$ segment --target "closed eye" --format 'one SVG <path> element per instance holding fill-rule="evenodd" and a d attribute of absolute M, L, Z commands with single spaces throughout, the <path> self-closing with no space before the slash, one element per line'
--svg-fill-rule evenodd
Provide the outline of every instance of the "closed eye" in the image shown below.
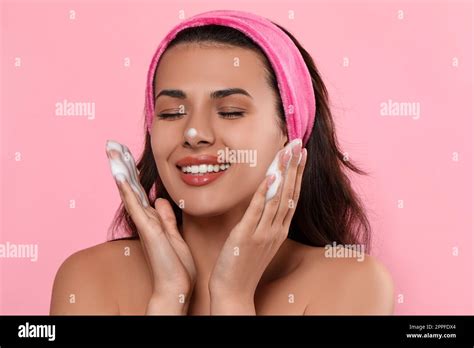
<path fill-rule="evenodd" d="M 183 115 L 186 115 L 186 113 L 162 113 L 157 115 L 159 118 L 164 119 L 171 120 L 176 119 Z M 238 118 L 243 116 L 245 112 L 219 112 L 219 113 L 223 118 L 232 119 Z"/>
<path fill-rule="evenodd" d="M 244 112 L 220 112 L 219 115 L 220 115 L 224 118 L 232 119 L 234 118 L 238 118 L 243 116 Z"/>
<path fill-rule="evenodd" d="M 183 115 L 185 115 L 185 113 L 160 113 L 162 114 L 158 114 L 158 117 L 162 119 L 173 120 L 171 119 L 176 119 Z"/>

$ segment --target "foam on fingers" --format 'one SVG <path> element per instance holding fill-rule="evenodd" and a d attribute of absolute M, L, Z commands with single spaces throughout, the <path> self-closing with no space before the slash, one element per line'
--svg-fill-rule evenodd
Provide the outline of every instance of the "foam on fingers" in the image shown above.
<path fill-rule="evenodd" d="M 285 175 L 288 168 L 291 160 L 293 147 L 297 145 L 297 144 L 301 144 L 301 139 L 295 139 L 287 144 L 284 149 L 278 151 L 274 159 L 266 172 L 266 177 L 273 174 L 275 175 L 275 179 L 268 189 L 266 195 L 266 201 L 271 200 L 276 194 L 283 178 L 283 174 L 280 168 L 280 163 L 279 159 L 280 157 L 280 153 L 286 151 L 288 148 L 290 151 L 290 159 L 285 169 Z M 301 162 L 302 154 L 301 152 L 299 156 L 298 164 Z"/>
<path fill-rule="evenodd" d="M 133 191 L 138 195 L 143 206 L 146 207 L 149 205 L 146 195 L 139 182 L 138 171 L 136 168 L 135 162 L 131 153 L 127 147 L 117 142 L 110 140 L 108 140 L 106 144 L 106 150 L 109 154 L 109 162 L 112 175 L 118 180 L 122 182 L 127 181 L 130 185 Z"/>

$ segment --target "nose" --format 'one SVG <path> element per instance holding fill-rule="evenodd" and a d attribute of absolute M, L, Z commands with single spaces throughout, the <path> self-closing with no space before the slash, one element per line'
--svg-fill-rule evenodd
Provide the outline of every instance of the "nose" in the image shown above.
<path fill-rule="evenodd" d="M 208 121 L 204 119 L 208 117 L 205 115 L 192 115 L 190 119 L 185 128 L 183 132 L 183 140 L 184 138 L 183 146 L 190 148 L 196 148 L 208 146 L 212 145 L 215 141 L 214 137 L 214 133 L 211 126 Z"/>

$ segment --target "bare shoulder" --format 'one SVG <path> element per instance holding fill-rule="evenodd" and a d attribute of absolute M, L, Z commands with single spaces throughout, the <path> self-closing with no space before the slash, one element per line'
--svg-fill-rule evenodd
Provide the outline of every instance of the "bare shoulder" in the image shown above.
<path fill-rule="evenodd" d="M 329 248 L 308 246 L 298 243 L 295 247 L 301 255 L 302 261 L 299 268 L 307 291 L 308 304 L 304 314 L 367 314 L 380 315 L 393 313 L 394 289 L 392 278 L 385 266 L 375 258 L 361 251 L 354 254 L 354 250 L 340 249 L 337 253 Z"/>
<path fill-rule="evenodd" d="M 141 249 L 139 241 L 133 240 L 116 240 L 118 241 L 107 242 L 75 252 L 62 263 L 57 272 L 53 286 L 50 311 L 51 315 L 74 314 L 119 314 L 118 293 L 115 287 L 118 282 L 118 277 L 132 267 L 134 263 L 141 264 Z"/>

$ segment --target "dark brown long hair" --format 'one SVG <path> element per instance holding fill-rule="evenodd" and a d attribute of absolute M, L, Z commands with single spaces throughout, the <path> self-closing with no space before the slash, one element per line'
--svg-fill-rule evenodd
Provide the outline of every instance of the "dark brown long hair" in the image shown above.
<path fill-rule="evenodd" d="M 345 158 L 339 147 L 335 131 L 335 126 L 329 105 L 328 93 L 311 56 L 287 30 L 278 25 L 293 41 L 303 56 L 311 76 L 316 102 L 316 115 L 312 132 L 306 147 L 308 153 L 306 166 L 302 182 L 301 193 L 289 231 L 289 238 L 308 245 L 321 247 L 334 242 L 338 244 L 363 244 L 368 251 L 370 244 L 371 228 L 363 204 L 353 189 L 345 171 L 351 171 L 361 175 L 368 175 Z M 245 48 L 259 53 L 265 63 L 268 82 L 277 97 L 276 107 L 279 112 L 279 125 L 286 135 L 286 125 L 283 107 L 279 93 L 276 77 L 270 63 L 261 49 L 254 41 L 239 31 L 230 27 L 215 25 L 206 25 L 182 30 L 169 45 L 167 49 L 182 43 L 206 43 L 221 44 Z M 144 149 L 137 164 L 141 184 L 149 196 L 152 206 L 156 197 L 162 197 L 169 200 L 175 213 L 178 224 L 182 223 L 182 211 L 172 200 L 160 179 L 152 152 L 150 136 L 144 123 L 145 139 Z M 138 238 L 138 233 L 135 225 L 121 202 L 108 233 L 113 236 L 118 231 L 125 231 L 133 238 Z"/>

